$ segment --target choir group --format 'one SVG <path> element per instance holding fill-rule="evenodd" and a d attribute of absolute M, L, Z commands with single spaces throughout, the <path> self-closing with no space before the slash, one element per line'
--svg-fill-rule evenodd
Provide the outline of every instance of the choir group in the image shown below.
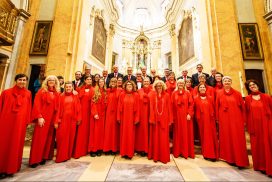
<path fill-rule="evenodd" d="M 211 76 L 202 72 L 203 66 L 198 63 L 197 68 L 198 72 L 189 77 L 186 70 L 182 71 L 182 76 L 176 79 L 174 73 L 166 68 L 164 77 L 156 76 L 156 70 L 151 70 L 151 76 L 146 74 L 146 68 L 142 68 L 141 72 L 137 72 L 136 76 L 132 75 L 132 68 L 128 67 L 126 77 L 118 72 L 118 67 L 114 65 L 114 72 L 109 74 L 104 70 L 101 77 L 100 74 L 92 75 L 88 66 L 83 75 L 79 71 L 75 73 L 75 81 L 65 81 L 62 94 L 60 83 L 57 77 L 52 75 L 46 77 L 35 97 L 33 107 L 31 93 L 26 88 L 27 76 L 23 74 L 16 75 L 15 79 L 16 85 L 12 88 L 3 91 L 0 98 L 0 168 L 1 178 L 11 176 L 20 170 L 26 130 L 27 125 L 33 123 L 34 127 L 29 162 L 29 166 L 33 168 L 45 164 L 47 160 L 53 160 L 55 147 L 57 152 L 55 162 L 63 162 L 73 158 L 79 158 L 89 154 L 93 157 L 103 155 L 114 155 L 119 152 L 122 157 L 130 159 L 137 153 L 155 161 L 166 163 L 170 161 L 170 152 L 174 157 L 195 158 L 194 139 L 198 133 L 200 137 L 202 155 L 207 160 L 213 161 L 222 160 L 241 169 L 249 166 L 248 154 L 246 146 L 245 128 L 250 135 L 251 149 L 254 170 L 258 170 L 270 176 L 272 175 L 272 100 L 270 95 L 259 92 L 259 83 L 254 80 L 248 80 L 245 84 L 249 94 L 244 100 L 239 92 L 232 88 L 232 78 L 221 74 L 212 68 Z"/>

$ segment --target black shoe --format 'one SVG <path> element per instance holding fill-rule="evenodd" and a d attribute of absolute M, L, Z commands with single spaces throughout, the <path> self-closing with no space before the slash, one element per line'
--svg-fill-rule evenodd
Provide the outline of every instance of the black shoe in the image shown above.
<path fill-rule="evenodd" d="M 13 174 L 6 174 L 6 177 L 11 178 L 15 175 Z"/>
<path fill-rule="evenodd" d="M 0 179 L 3 179 L 7 177 L 7 174 L 5 173 L 0 173 Z"/>
<path fill-rule="evenodd" d="M 145 158 L 146 154 L 145 152 L 141 152 L 140 154 L 143 158 L 144 156 Z"/>
<path fill-rule="evenodd" d="M 45 165 L 46 161 L 44 158 L 39 164 L 41 165 Z"/>
<path fill-rule="evenodd" d="M 111 155 L 116 155 L 116 152 L 110 152 Z"/>
<path fill-rule="evenodd" d="M 111 154 L 109 153 L 111 152 L 104 152 L 104 153 L 106 156 Z"/>
<path fill-rule="evenodd" d="M 96 155 L 100 157 L 102 154 L 102 152 L 98 151 L 100 152 L 96 152 Z"/>
<path fill-rule="evenodd" d="M 212 158 L 205 158 L 204 156 L 204 159 L 212 162 L 216 162 L 216 159 Z"/>
<path fill-rule="evenodd" d="M 92 152 L 90 154 L 91 157 L 96 157 L 96 153 Z"/>
<path fill-rule="evenodd" d="M 40 164 L 36 163 L 34 164 L 28 165 L 32 168 L 35 168 Z"/>

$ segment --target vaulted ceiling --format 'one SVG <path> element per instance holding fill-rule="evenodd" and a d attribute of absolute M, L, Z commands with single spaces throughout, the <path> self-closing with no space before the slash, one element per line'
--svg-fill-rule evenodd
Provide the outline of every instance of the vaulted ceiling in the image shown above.
<path fill-rule="evenodd" d="M 159 27 L 165 24 L 166 22 L 165 13 L 166 6 L 173 2 L 173 0 L 116 0 L 116 4 L 118 8 L 117 8 L 119 12 L 119 17 L 118 24 L 119 24 L 124 27 L 135 29 L 139 30 L 142 25 L 144 30 L 151 29 Z"/>

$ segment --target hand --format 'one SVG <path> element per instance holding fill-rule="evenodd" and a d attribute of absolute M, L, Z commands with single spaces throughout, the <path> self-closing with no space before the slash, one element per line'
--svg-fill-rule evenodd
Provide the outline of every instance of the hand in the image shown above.
<path fill-rule="evenodd" d="M 80 125 L 81 121 L 77 121 L 77 125 Z"/>
<path fill-rule="evenodd" d="M 96 115 L 93 117 L 98 120 L 100 118 L 98 117 L 100 116 Z"/>
<path fill-rule="evenodd" d="M 43 127 L 45 122 L 44 118 L 38 118 L 38 125 L 41 127 Z"/>
<path fill-rule="evenodd" d="M 187 119 L 188 121 L 191 120 L 191 117 L 188 113 L 187 115 Z"/>
<path fill-rule="evenodd" d="M 134 123 L 135 125 L 139 123 L 139 121 L 135 121 Z"/>
<path fill-rule="evenodd" d="M 55 129 L 58 129 L 58 123 L 55 123 L 54 126 Z"/>
<path fill-rule="evenodd" d="M 75 90 L 73 90 L 73 95 L 78 95 L 78 92 Z"/>

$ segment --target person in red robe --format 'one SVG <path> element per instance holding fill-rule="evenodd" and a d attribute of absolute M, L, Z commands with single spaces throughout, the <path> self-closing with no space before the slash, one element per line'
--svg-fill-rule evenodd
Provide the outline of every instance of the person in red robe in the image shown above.
<path fill-rule="evenodd" d="M 88 150 L 90 153 L 91 157 L 100 156 L 102 155 L 103 149 L 105 120 L 106 108 L 106 101 L 107 93 L 106 86 L 104 78 L 101 78 L 98 83 L 98 86 L 95 87 L 94 94 L 92 101 L 92 114 L 90 120 L 90 128 L 89 145 Z"/>
<path fill-rule="evenodd" d="M 33 135 L 32 140 L 29 163 L 30 167 L 34 168 L 38 166 L 39 164 L 44 165 L 47 160 L 51 160 L 54 154 L 55 136 L 55 130 L 54 125 L 57 121 L 56 122 L 59 107 L 60 87 L 59 81 L 56 76 L 50 74 L 44 81 L 41 88 L 36 95 L 32 112 L 32 120 L 35 126 Z"/>
<path fill-rule="evenodd" d="M 245 99 L 246 112 L 247 120 L 247 128 L 250 135 L 251 148 L 252 154 L 253 164 L 254 170 L 261 171 L 272 177 L 272 98 L 267 94 L 261 93 L 259 90 L 260 87 L 258 82 L 255 80 L 248 80 L 245 84 L 247 90 L 249 94 Z"/>
<path fill-rule="evenodd" d="M 22 161 L 23 150 L 27 125 L 30 123 L 31 109 L 31 102 L 32 98 L 31 96 L 31 92 L 26 89 L 26 85 L 28 78 L 25 74 L 16 74 L 15 79 L 16 85 L 9 89 L 3 91 L 0 97 L 0 125 L 1 123 L 0 132 L 0 144 L 1 148 L 0 153 L 0 179 L 12 175 L 20 170 Z"/>
<path fill-rule="evenodd" d="M 214 88 L 208 85 L 207 86 L 206 79 L 206 75 L 204 74 L 200 74 L 198 75 L 199 83 L 200 84 L 205 84 L 206 86 L 206 94 L 214 99 L 215 99 L 215 97 Z M 193 98 L 197 97 L 199 93 L 198 91 L 198 87 L 194 87 L 193 94 Z"/>
<path fill-rule="evenodd" d="M 124 92 L 120 94 L 118 103 L 117 116 L 117 120 L 120 124 L 120 155 L 125 158 L 131 159 L 134 155 L 135 132 L 135 125 L 139 123 L 139 96 L 137 92 L 136 91 L 136 86 L 134 82 L 129 80 L 124 83 Z"/>
<path fill-rule="evenodd" d="M 198 89 L 199 89 L 199 93 L 197 97 L 196 97 L 194 101 L 195 111 L 195 117 L 197 121 L 199 127 L 201 143 L 201 149 L 203 157 L 207 160 L 216 161 L 218 158 L 218 141 L 216 129 L 215 113 L 214 106 L 214 102 L 212 97 L 206 95 L 206 85 L 204 84 L 199 84 Z"/>
<path fill-rule="evenodd" d="M 117 109 L 119 96 L 122 91 L 122 89 L 117 89 L 117 79 L 113 77 L 110 81 L 109 87 L 110 87 L 107 91 L 107 103 L 106 116 L 105 123 L 104 142 L 103 151 L 107 154 L 115 155 L 119 150 L 120 142 L 120 126 L 117 121 Z"/>
<path fill-rule="evenodd" d="M 174 128 L 173 133 L 173 150 L 172 152 L 175 158 L 181 156 L 187 159 L 188 157 L 193 158 L 195 157 L 194 150 L 194 143 L 193 126 L 193 122 L 192 120 L 194 112 L 193 111 L 194 104 L 193 101 L 191 94 L 185 89 L 185 83 L 183 79 L 179 79 L 177 82 L 177 88 L 173 93 L 171 98 L 173 114 L 174 121 L 173 128 Z"/>
<path fill-rule="evenodd" d="M 215 75 L 215 79 L 216 83 L 214 88 L 215 96 L 221 91 L 222 91 L 223 87 L 222 80 L 223 76 L 224 75 L 219 72 L 218 71 Z"/>
<path fill-rule="evenodd" d="M 139 89 L 138 91 L 139 97 L 140 113 L 139 124 L 136 125 L 135 132 L 135 150 L 136 152 L 141 154 L 141 156 L 146 156 L 146 155 L 148 152 L 148 144 L 149 124 L 149 96 L 148 96 L 150 92 L 152 89 L 150 85 L 150 81 L 148 77 L 144 79 L 143 84 L 143 88 Z"/>
<path fill-rule="evenodd" d="M 170 72 L 170 73 L 166 82 L 166 84 L 167 90 L 166 90 L 170 97 L 171 97 L 171 96 L 174 91 L 176 87 L 176 83 L 175 74 L 174 72 Z"/>
<path fill-rule="evenodd" d="M 149 120 L 150 124 L 149 143 L 148 159 L 153 159 L 155 162 L 160 161 L 164 163 L 170 162 L 169 134 L 169 127 L 173 122 L 173 118 L 171 104 L 171 99 L 169 95 L 166 91 L 166 86 L 163 81 L 159 80 L 158 80 L 154 82 L 153 87 L 154 91 L 150 93 L 149 98 L 150 96 L 150 115 Z"/>
<path fill-rule="evenodd" d="M 80 99 L 82 114 L 82 120 L 80 124 L 77 127 L 75 142 L 73 154 L 73 158 L 79 158 L 88 154 L 88 150 L 90 131 L 90 123 L 91 107 L 92 99 L 94 94 L 94 90 L 92 86 L 92 76 L 89 75 L 84 77 L 84 84 L 80 87 L 77 89 L 79 99 Z"/>
<path fill-rule="evenodd" d="M 193 94 L 193 90 L 194 90 L 192 86 L 192 79 L 191 78 L 187 78 L 185 82 L 186 87 L 187 91 L 189 91 L 191 95 Z"/>
<path fill-rule="evenodd" d="M 240 168 L 247 167 L 249 163 L 247 152 L 244 127 L 246 119 L 245 114 L 245 105 L 242 97 L 240 93 L 231 87 L 232 81 L 231 77 L 227 76 L 222 78 L 223 84 L 223 90 L 217 95 L 216 100 L 216 119 L 219 124 L 219 158 L 224 160 L 230 164 L 235 165 Z"/>
<path fill-rule="evenodd" d="M 75 138 L 76 130 L 76 126 L 80 124 L 81 120 L 81 105 L 78 96 L 73 94 L 73 83 L 71 82 L 65 82 L 64 87 L 64 92 L 60 97 L 60 103 L 59 114 L 57 118 L 57 122 L 55 125 L 56 131 L 57 151 L 55 163 L 63 162 L 69 160 L 72 156 L 73 149 Z"/>

